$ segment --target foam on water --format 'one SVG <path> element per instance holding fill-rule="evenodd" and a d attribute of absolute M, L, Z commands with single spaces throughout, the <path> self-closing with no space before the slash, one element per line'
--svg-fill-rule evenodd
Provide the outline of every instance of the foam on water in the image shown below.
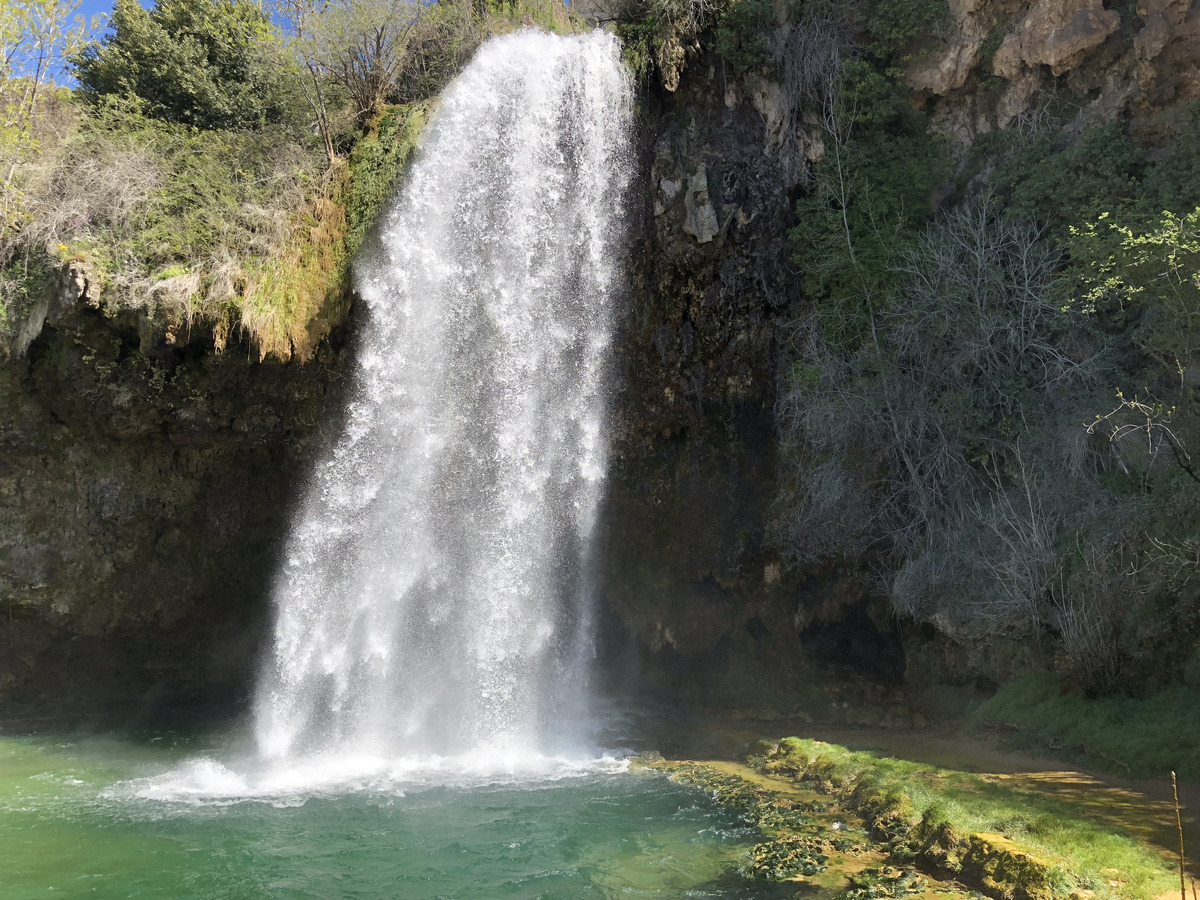
<path fill-rule="evenodd" d="M 291 764 L 249 759 L 227 764 L 210 757 L 191 758 L 172 771 L 159 775 L 121 782 L 104 792 L 108 799 L 136 799 L 195 805 L 226 805 L 248 801 L 262 801 L 277 806 L 297 806 L 314 797 L 360 793 L 402 796 L 408 791 L 439 786 L 469 788 L 490 785 L 510 785 L 531 788 L 575 778 L 626 772 L 629 759 L 606 756 L 571 758 L 537 754 L 489 753 L 481 749 L 454 756 L 433 755 L 395 758 L 338 755 L 312 756 Z"/>

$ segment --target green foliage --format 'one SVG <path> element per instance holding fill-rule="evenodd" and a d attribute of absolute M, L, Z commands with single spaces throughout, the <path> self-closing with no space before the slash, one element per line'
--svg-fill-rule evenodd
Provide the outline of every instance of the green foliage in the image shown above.
<path fill-rule="evenodd" d="M 1155 216 L 1165 209 L 1181 215 L 1200 206 L 1200 155 L 1195 151 L 1200 144 L 1200 102 L 1194 102 L 1180 109 L 1173 118 L 1173 133 L 1165 148 L 1165 153 L 1149 167 L 1140 186 L 1137 208 L 1140 212 Z"/>
<path fill-rule="evenodd" d="M 641 84 L 646 84 L 654 73 L 656 54 L 661 44 L 660 27 L 657 20 L 618 22 L 615 26 L 616 33 L 621 42 L 623 60 L 636 80 Z"/>
<path fill-rule="evenodd" d="M 778 507 L 796 563 L 869 553 L 898 612 L 924 619 L 934 614 L 982 631 L 1001 627 L 1050 638 L 1059 650 L 1055 665 L 1081 690 L 1106 691 L 1118 684 L 1152 686 L 1176 677 L 1157 661 L 1193 641 L 1200 626 L 1187 611 L 1198 523 L 1172 510 L 1175 497 L 1193 492 L 1200 427 L 1195 385 L 1200 363 L 1200 168 L 1193 148 L 1200 137 L 1200 105 L 1178 112 L 1165 151 L 1153 155 L 1118 122 L 1090 128 L 1074 139 L 1059 124 L 1065 101 L 1053 101 L 977 146 L 992 162 L 991 225 L 965 227 L 965 206 L 925 230 L 930 196 L 947 171 L 890 72 L 859 59 L 847 65 L 841 95 L 825 122 L 826 148 L 813 193 L 798 204 L 792 243 L 813 311 L 797 324 L 792 376 L 780 401 L 782 440 L 793 467 Z M 1089 433 L 1063 423 L 1096 421 Z"/>
<path fill-rule="evenodd" d="M 240 256 L 270 251 L 280 218 L 302 205 L 320 167 L 312 148 L 299 147 L 284 130 L 199 132 L 189 127 L 147 117 L 138 101 L 112 98 L 100 104 L 64 146 L 64 163 L 70 171 L 84 172 L 103 159 L 107 177 L 119 180 L 97 195 L 83 196 L 76 192 L 91 186 L 62 181 L 58 186 L 60 201 L 80 206 L 79 215 L 64 224 L 58 239 L 65 244 L 121 263 L 125 273 L 147 275 L 169 266 L 207 260 L 224 253 Z M 134 186 L 137 192 L 114 198 L 111 191 Z"/>
<path fill-rule="evenodd" d="M 262 355 L 307 357 L 318 343 L 345 314 L 349 283 L 350 263 L 396 187 L 416 147 L 429 108 L 425 104 L 384 108 L 352 150 L 348 166 L 339 160 L 323 194 L 307 208 L 301 224 L 283 251 L 263 260 L 256 278 L 252 278 L 243 298 L 242 322 L 255 336 Z"/>
<path fill-rule="evenodd" d="M 356 145 L 350 156 L 350 183 L 345 200 L 347 223 L 347 252 L 350 257 L 358 250 L 368 230 L 378 218 L 388 199 L 392 197 L 400 177 L 415 150 L 426 121 L 427 105 L 414 105 L 403 107 L 391 107 L 382 114 L 377 127 Z"/>
<path fill-rule="evenodd" d="M 438 94 L 459 72 L 487 35 L 490 28 L 489 21 L 470 0 L 443 0 L 423 6 L 414 31 L 408 42 L 406 60 L 396 84 L 393 99 L 402 104 L 423 101 Z M 506 5 L 498 12 L 508 14 L 514 9 Z M 488 5 L 489 16 L 496 14 L 494 6 Z"/>
<path fill-rule="evenodd" d="M 872 336 L 874 318 L 891 304 L 898 281 L 893 267 L 899 255 L 916 241 L 920 227 L 932 216 L 932 194 L 947 172 L 947 159 L 939 142 L 929 136 L 924 118 L 912 110 L 901 87 L 863 59 L 846 62 L 837 108 L 826 129 L 826 157 L 819 166 L 814 194 L 797 202 L 797 225 L 790 233 L 794 257 L 806 272 L 806 290 L 817 309 L 827 338 L 836 346 L 853 347 Z"/>
<path fill-rule="evenodd" d="M 524 27 L 530 24 L 547 31 L 559 34 L 569 34 L 587 30 L 591 28 L 581 19 L 575 16 L 561 0 L 487 0 L 488 16 L 493 30 L 503 31 L 505 27 L 510 28 Z"/>
<path fill-rule="evenodd" d="M 914 870 L 889 867 L 867 868 L 848 877 L 850 887 L 839 895 L 838 900 L 875 900 L 875 898 L 894 898 L 926 893 L 928 886 L 927 880 Z"/>
<path fill-rule="evenodd" d="M 322 136 L 296 127 L 291 89 L 301 28 L 314 8 L 300 4 L 290 8 L 293 42 L 286 47 L 258 4 L 249 0 L 163 0 L 152 10 L 120 0 L 112 33 L 76 57 L 82 105 L 63 95 L 45 93 L 43 121 L 54 139 L 18 165 L 14 179 L 25 191 L 23 218 L 0 236 L 1 331 L 13 336 L 47 272 L 72 257 L 87 269 L 109 313 L 134 303 L 213 343 L 219 352 L 240 332 L 262 356 L 307 358 L 346 310 L 349 262 L 392 192 L 422 130 L 428 106 L 381 107 L 373 119 L 351 129 L 345 94 L 306 59 L 303 84 Z M 531 20 L 568 31 L 577 25 L 558 0 L 479 5 L 460 0 L 422 7 L 395 83 L 410 92 L 437 92 L 485 36 Z M 345 140 L 321 153 L 324 138 L 344 128 Z"/>
<path fill-rule="evenodd" d="M 1085 301 L 1087 310 L 1112 320 L 1118 317 L 1132 324 L 1132 338 L 1145 353 L 1159 362 L 1167 376 L 1182 383 L 1185 371 L 1200 359 L 1200 207 L 1183 216 L 1167 211 L 1143 227 L 1126 223 L 1137 216 L 1127 216 L 1124 223 L 1105 212 L 1095 221 L 1070 230 L 1069 248 L 1071 263 L 1061 284 Z"/>
<path fill-rule="evenodd" d="M 751 878 L 773 881 L 793 880 L 799 876 L 810 877 L 826 870 L 829 857 L 821 852 L 821 839 L 810 836 L 791 835 L 757 844 L 750 851 L 751 862 L 744 870 L 746 875 Z"/>
<path fill-rule="evenodd" d="M 1163 778 L 1175 770 L 1183 780 L 1200 781 L 1200 705 L 1196 704 L 1193 686 L 1177 684 L 1145 698 L 1115 697 L 1092 699 L 1060 690 L 1059 680 L 1049 673 L 1031 675 L 1005 686 L 981 707 L 973 717 L 978 724 L 1001 723 L 1019 726 L 1011 740 L 1017 746 L 1067 756 L 1089 766 L 1127 776 Z"/>
<path fill-rule="evenodd" d="M 137 0 L 117 0 L 112 21 L 112 33 L 99 42 L 90 44 L 74 59 L 74 72 L 79 81 L 81 95 L 96 104 L 104 97 L 140 98 L 149 117 L 208 129 L 258 127 L 284 120 L 289 110 L 289 81 L 294 78 L 292 65 L 282 52 L 280 38 L 261 8 L 251 0 L 159 0 L 154 8 L 146 11 Z"/>
<path fill-rule="evenodd" d="M 672 45 L 689 44 L 713 24 L 723 29 L 718 39 L 717 52 L 728 51 L 739 61 L 748 65 L 758 56 L 759 41 L 753 32 L 753 20 L 771 8 L 768 0 L 609 0 L 597 8 L 600 19 L 611 23 L 622 44 L 623 59 L 633 75 L 642 84 L 647 84 L 657 70 L 664 77 L 668 76 L 659 67 L 664 64 L 663 51 Z M 732 9 L 741 6 L 747 7 L 741 10 Z"/>
<path fill-rule="evenodd" d="M 64 102 L 66 91 L 49 83 L 66 60 L 76 53 L 91 32 L 99 27 L 100 16 L 88 21 L 74 14 L 79 5 L 77 0 L 6 0 L 0 7 L 0 174 L 0 266 L 8 259 L 6 245 L 27 217 L 26 193 L 30 188 L 29 168 L 36 168 L 45 150 L 54 148 L 54 109 Z"/>
<path fill-rule="evenodd" d="M 47 289 L 50 277 L 49 261 L 43 254 L 33 258 L 17 257 L 0 267 L 0 360 L 6 356 L 7 346 L 15 336 L 15 332 L 25 320 L 28 313 L 34 302 Z"/>
<path fill-rule="evenodd" d="M 725 9 L 716 31 L 715 40 L 715 49 L 730 65 L 734 73 L 739 76 L 766 63 L 769 58 L 765 29 L 775 21 L 774 5 L 768 0 L 734 0 Z"/>
<path fill-rule="evenodd" d="M 810 761 L 803 753 L 803 748 L 798 739 L 794 738 L 784 738 L 769 756 L 762 768 L 767 774 L 798 776 L 808 768 Z"/>
<path fill-rule="evenodd" d="M 890 58 L 923 35 L 927 35 L 940 23 L 949 18 L 949 9 L 945 0 L 869 0 L 866 11 L 867 15 L 866 26 L 871 39 L 870 50 L 879 58 Z"/>
<path fill-rule="evenodd" d="M 1024 137 L 1010 131 L 995 138 L 1003 144 L 996 148 L 999 164 L 992 180 L 994 187 L 1007 198 L 1010 214 L 1050 222 L 1057 234 L 1067 225 L 1092 218 L 1104 210 L 1132 199 L 1136 195 L 1138 182 L 1146 168 L 1146 149 L 1129 138 L 1122 123 L 1089 127 L 1077 142 L 1061 145 L 1061 133 L 1051 128 L 1039 129 Z"/>

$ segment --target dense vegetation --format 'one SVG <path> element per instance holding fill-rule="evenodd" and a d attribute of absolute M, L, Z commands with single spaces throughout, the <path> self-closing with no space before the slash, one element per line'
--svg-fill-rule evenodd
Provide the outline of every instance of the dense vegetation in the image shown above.
<path fill-rule="evenodd" d="M 785 474 L 775 522 L 777 544 L 798 570 L 835 566 L 855 571 L 887 597 L 901 622 L 934 624 L 939 641 L 1015 648 L 982 684 L 1039 666 L 1049 670 L 1035 691 L 1014 688 L 980 715 L 1026 726 L 1028 743 L 1074 748 L 1092 762 L 1115 768 L 1145 762 L 1157 771 L 1192 765 L 1199 732 L 1180 706 L 1180 686 L 1200 661 L 1200 457 L 1200 175 L 1195 148 L 1200 137 L 1200 105 L 1181 103 L 1160 110 L 1151 128 L 1122 118 L 1097 124 L 1076 117 L 1089 100 L 1062 80 L 1011 123 L 964 144 L 947 141 L 913 102 L 904 73 L 939 48 L 951 16 L 942 0 L 765 3 L 640 0 L 609 8 L 634 70 L 669 84 L 678 46 L 700 36 L 729 77 L 761 76 L 778 84 L 791 108 L 782 154 L 803 172 L 790 243 L 805 286 L 790 308 L 777 407 Z M 1179 726 L 1168 747 L 1147 756 L 1120 721 L 1142 721 L 1134 701 L 1088 699 L 1116 694 L 1140 698 Z M 802 131 L 818 134 L 825 154 L 811 166 L 798 158 Z M 997 95 L 986 65 L 967 89 L 983 100 Z M 993 53 L 1011 23 L 997 22 L 986 53 Z M 1138 25 L 1134 11 L 1122 7 L 1127 29 Z"/>
<path fill-rule="evenodd" d="M 1182 106 L 1168 115 L 1154 147 L 1135 140 L 1126 121 L 1091 126 L 1076 136 L 1068 126 L 1077 108 L 1069 98 L 1049 97 L 1013 126 L 987 135 L 969 149 L 948 147 L 911 103 L 902 79 L 904 64 L 935 38 L 946 9 L 937 3 L 823 5 L 818 1 L 796 5 L 792 14 L 827 36 L 826 47 L 778 46 L 762 65 L 786 82 L 789 73 L 808 73 L 793 93 L 822 133 L 827 153 L 809 175 L 791 236 L 806 287 L 789 328 L 790 360 L 780 399 L 781 434 L 790 473 L 779 511 L 779 540 L 798 566 L 837 562 L 862 569 L 903 618 L 938 622 L 946 633 L 1038 644 L 1044 660 L 1084 693 L 1149 692 L 1178 679 L 1200 633 L 1196 591 L 1200 473 L 1191 455 L 1200 443 L 1196 342 L 1200 337 L 1200 177 L 1194 164 L 1200 109 Z"/>
<path fill-rule="evenodd" d="M 605 0 L 597 13 L 622 36 L 627 60 L 644 85 L 674 82 L 698 38 L 731 77 L 761 76 L 779 84 L 789 105 L 782 154 L 802 175 L 790 241 L 805 288 L 791 303 L 777 407 L 785 472 L 776 518 L 776 541 L 794 567 L 849 567 L 871 582 L 904 621 L 935 622 L 943 639 L 1033 646 L 1058 685 L 1090 697 L 1118 692 L 1162 698 L 1200 666 L 1200 407 L 1200 163 L 1200 107 L 1181 105 L 1161 116 L 1149 141 L 1123 120 L 1072 128 L 1083 99 L 1064 91 L 1041 98 L 1019 119 L 963 148 L 938 137 L 903 85 L 904 69 L 939 40 L 949 12 L 941 0 L 790 0 Z M 215 350 L 242 339 L 261 357 L 307 357 L 344 307 L 350 262 L 416 141 L 431 99 L 488 34 L 524 21 L 573 27 L 559 4 L 351 0 L 161 0 L 149 11 L 134 0 L 119 0 L 109 30 L 96 39 L 96 23 L 73 22 L 69 0 L 17 0 L 0 11 L 0 99 L 0 344 L 15 347 L 27 312 L 65 265 L 78 265 L 100 284 L 106 312 L 170 310 L 180 325 L 210 335 Z M 1041 694 L 1017 692 L 990 712 L 1011 722 L 1038 705 L 1045 729 L 1068 730 L 1102 706 L 1052 715 Z M 825 155 L 810 165 L 799 151 L 804 130 L 819 135 Z M 59 70 L 78 79 L 73 91 L 51 81 Z M 1079 745 L 1108 746 L 1080 731 Z"/>
<path fill-rule="evenodd" d="M 107 31 L 74 18 L 71 0 L 17 0 L 0 17 L 2 44 L 19 52 L 5 55 L 0 73 L 0 161 L 6 176 L 0 196 L 0 346 L 15 348 L 30 308 L 64 266 L 74 265 L 103 290 L 96 292 L 109 315 L 140 310 L 177 322 L 180 333 L 209 336 L 218 352 L 232 340 L 243 340 L 261 357 L 308 357 L 345 307 L 350 259 L 385 200 L 424 123 L 424 103 L 452 78 L 487 34 L 528 20 L 559 29 L 572 27 L 565 8 L 553 1 L 493 5 L 452 0 L 432 5 L 386 0 L 282 0 L 265 6 L 251 0 L 163 0 L 147 10 L 136 0 L 118 0 Z M 77 78 L 74 91 L 56 84 L 51 75 Z M 167 345 L 181 337 L 168 329 Z"/>

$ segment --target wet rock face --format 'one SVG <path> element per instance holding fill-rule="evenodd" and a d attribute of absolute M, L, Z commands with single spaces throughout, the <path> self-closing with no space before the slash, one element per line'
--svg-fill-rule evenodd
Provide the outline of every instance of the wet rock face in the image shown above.
<path fill-rule="evenodd" d="M 631 294 L 620 337 L 620 395 L 615 405 L 616 431 L 602 531 L 602 588 L 613 626 L 652 681 L 678 683 L 692 670 L 698 694 L 713 691 L 740 657 L 766 646 L 796 646 L 789 610 L 764 610 L 766 513 L 775 492 L 773 392 L 777 324 L 792 290 L 786 235 L 792 201 L 782 191 L 778 158 L 764 152 L 763 119 L 748 101 L 726 107 L 719 59 L 702 56 L 690 60 L 673 92 L 650 98 L 641 123 L 641 172 L 631 200 Z M 763 627 L 746 629 L 752 619 Z"/>
<path fill-rule="evenodd" d="M 620 389 L 614 406 L 615 436 L 601 531 L 600 588 L 607 618 L 603 656 L 653 689 L 673 692 L 693 706 L 761 711 L 795 705 L 795 690 L 811 676 L 813 661 L 802 644 L 802 632 L 818 618 L 798 607 L 820 608 L 837 590 L 834 579 L 799 581 L 784 571 L 768 533 L 777 475 L 774 405 L 779 342 L 799 287 L 788 240 L 795 199 L 786 189 L 807 161 L 787 159 L 764 107 L 762 84 L 735 84 L 716 56 L 698 55 L 689 61 L 675 90 L 648 99 L 641 125 L 641 173 L 632 197 L 631 294 L 620 337 Z M 859 608 L 870 599 L 852 590 L 828 607 L 828 618 L 838 620 L 845 604 Z"/>
<path fill-rule="evenodd" d="M 108 320 L 81 296 L 53 307 L 23 355 L 0 367 L 0 666 L 0 718 L 36 723 L 83 719 L 133 721 L 184 704 L 228 708 L 247 692 L 269 610 L 268 591 L 273 564 L 316 434 L 326 396 L 336 387 L 340 360 L 326 347 L 323 362 L 306 366 L 250 363 L 235 349 L 222 356 L 200 347 L 163 348 L 155 359 L 142 354 L 137 318 Z"/>

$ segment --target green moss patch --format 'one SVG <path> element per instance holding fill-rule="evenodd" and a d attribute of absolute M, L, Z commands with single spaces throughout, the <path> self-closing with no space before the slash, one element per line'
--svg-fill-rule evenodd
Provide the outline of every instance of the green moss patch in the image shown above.
<path fill-rule="evenodd" d="M 992 782 L 981 776 L 848 749 L 824 742 L 787 739 L 763 763 L 762 770 L 785 775 L 801 785 L 831 794 L 847 810 L 860 815 L 876 841 L 886 849 L 893 862 L 952 877 L 998 900 L 1049 900 L 1085 890 L 1100 898 L 1156 898 L 1178 883 L 1169 863 L 1129 833 L 1095 820 L 1085 809 L 1036 791 Z"/>

